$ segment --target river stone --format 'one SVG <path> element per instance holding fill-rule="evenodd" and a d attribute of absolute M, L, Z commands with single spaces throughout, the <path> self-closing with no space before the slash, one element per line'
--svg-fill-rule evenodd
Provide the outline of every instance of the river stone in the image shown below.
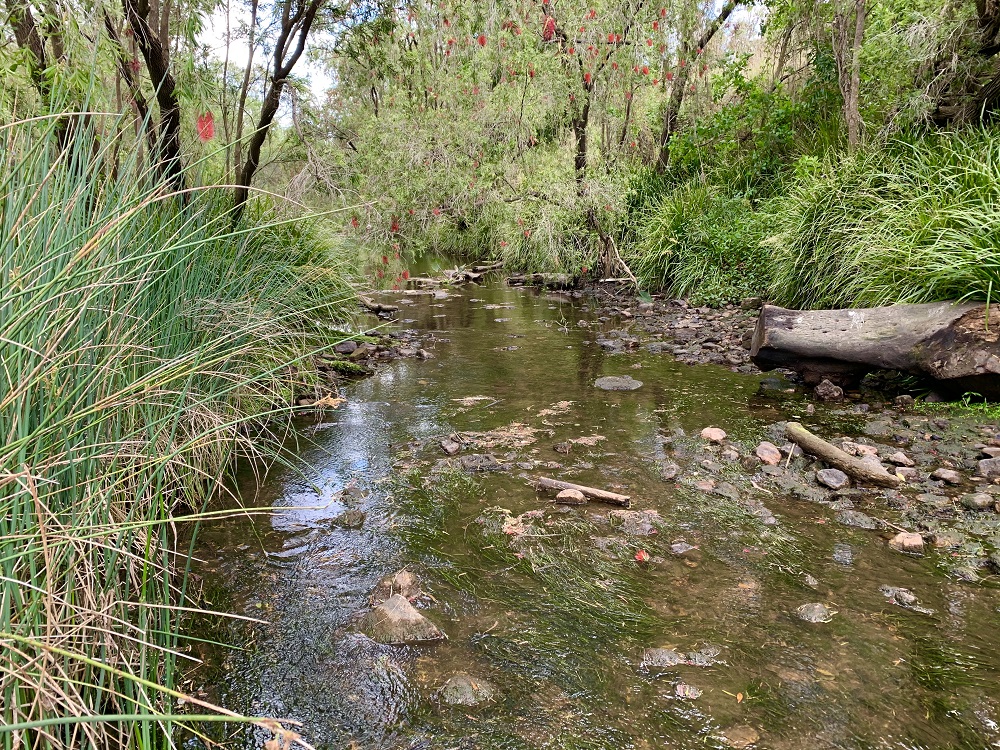
<path fill-rule="evenodd" d="M 587 504 L 587 498 L 583 493 L 575 489 L 564 489 L 557 494 L 555 498 L 555 502 L 560 504 L 575 505 Z"/>
<path fill-rule="evenodd" d="M 978 473 L 982 476 L 989 478 L 996 478 L 1000 477 L 1000 458 L 991 458 L 978 461 Z"/>
<path fill-rule="evenodd" d="M 461 444 L 449 438 L 446 438 L 440 442 L 440 446 L 444 453 L 450 456 L 454 456 L 461 451 Z"/>
<path fill-rule="evenodd" d="M 667 460 L 661 463 L 660 470 L 661 479 L 668 481 L 676 478 L 681 468 L 674 462 Z"/>
<path fill-rule="evenodd" d="M 682 682 L 675 685 L 675 693 L 679 698 L 690 699 L 696 699 L 702 695 L 702 690 L 694 686 Z"/>
<path fill-rule="evenodd" d="M 765 465 L 776 466 L 781 462 L 782 458 L 781 451 L 773 443 L 766 441 L 762 441 L 755 450 L 755 453 Z"/>
<path fill-rule="evenodd" d="M 378 602 L 384 601 L 395 594 L 399 594 L 409 600 L 421 595 L 420 580 L 413 572 L 404 569 L 382 579 L 377 586 L 373 594 L 373 601 Z"/>
<path fill-rule="evenodd" d="M 625 376 L 606 376 L 597 379 L 594 384 L 597 388 L 608 391 L 629 391 L 638 389 L 643 385 L 642 381 L 637 380 L 627 375 Z"/>
<path fill-rule="evenodd" d="M 360 529 L 363 525 L 366 518 L 365 513 L 357 509 L 348 509 L 333 519 L 332 523 L 336 526 L 346 529 Z"/>
<path fill-rule="evenodd" d="M 909 467 L 915 466 L 915 462 L 904 453 L 900 451 L 889 456 L 888 461 L 896 466 Z"/>
<path fill-rule="evenodd" d="M 836 490 L 842 489 L 848 485 L 850 481 L 847 474 L 837 469 L 829 468 L 820 470 L 816 472 L 816 480 L 821 484 L 831 489 Z"/>
<path fill-rule="evenodd" d="M 963 544 L 966 539 L 964 535 L 959 532 L 952 530 L 942 530 L 934 533 L 932 539 L 933 543 L 936 548 L 948 548 L 957 547 Z"/>
<path fill-rule="evenodd" d="M 356 341 L 344 341 L 335 345 L 334 350 L 336 353 L 350 355 L 359 347 Z"/>
<path fill-rule="evenodd" d="M 414 608 L 406 598 L 400 594 L 394 594 L 381 604 L 369 611 L 363 620 L 362 629 L 370 637 L 377 642 L 392 645 L 407 645 L 438 641 L 446 638 L 445 634 L 435 625 Z"/>
<path fill-rule="evenodd" d="M 869 516 L 859 511 L 853 510 L 845 510 L 837 513 L 836 520 L 843 525 L 872 530 L 877 528 L 877 522 Z"/>
<path fill-rule="evenodd" d="M 472 707 L 495 699 L 497 692 L 495 687 L 488 681 L 461 672 L 453 675 L 447 680 L 437 693 L 439 700 L 448 705 Z"/>
<path fill-rule="evenodd" d="M 814 392 L 817 397 L 823 401 L 839 401 L 843 399 L 844 394 L 843 389 L 833 383 L 825 378 L 820 384 L 815 387 Z"/>
<path fill-rule="evenodd" d="M 648 671 L 655 671 L 672 668 L 686 663 L 685 658 L 674 649 L 660 648 L 649 648 L 644 651 L 641 664 L 641 668 Z"/>
<path fill-rule="evenodd" d="M 830 622 L 832 618 L 832 613 L 826 606 L 820 603 L 808 603 L 800 606 L 796 609 L 796 613 L 799 618 L 807 622 L 816 623 L 823 623 Z"/>
<path fill-rule="evenodd" d="M 918 553 L 923 551 L 924 543 L 922 536 L 918 533 L 904 532 L 900 532 L 890 540 L 889 544 L 891 548 L 897 551 L 911 553 Z"/>
<path fill-rule="evenodd" d="M 848 566 L 853 565 L 854 555 L 854 550 L 849 544 L 841 543 L 834 544 L 832 557 L 835 562 L 841 565 Z"/>
<path fill-rule="evenodd" d="M 655 524 L 662 520 L 656 510 L 613 510 L 608 513 L 609 519 L 620 522 L 620 530 L 627 535 L 634 536 L 651 536 L 658 534 L 658 529 Z"/>
<path fill-rule="evenodd" d="M 720 443 L 727 438 L 727 433 L 722 429 L 714 427 L 706 427 L 701 431 L 700 435 L 702 438 L 714 443 Z"/>
<path fill-rule="evenodd" d="M 488 454 L 471 454 L 462 457 L 459 460 L 461 467 L 467 471 L 473 472 L 486 471 L 497 471 L 503 468 L 502 464 L 492 455 Z"/>
<path fill-rule="evenodd" d="M 885 437 L 891 435 L 893 430 L 893 426 L 891 422 L 885 421 L 874 421 L 865 425 L 864 430 L 865 434 L 874 437 Z"/>
<path fill-rule="evenodd" d="M 931 478 L 945 482 L 949 484 L 960 484 L 962 479 L 961 475 L 957 472 L 951 469 L 945 468 L 939 468 L 930 474 Z"/>
<path fill-rule="evenodd" d="M 742 725 L 726 728 L 719 736 L 722 741 L 727 747 L 734 748 L 734 750 L 744 750 L 752 746 L 759 741 L 760 737 L 759 733 L 750 726 Z"/>
<path fill-rule="evenodd" d="M 960 501 L 961 505 L 967 509 L 979 511 L 984 510 L 989 510 L 993 508 L 996 500 L 992 495 L 985 493 L 973 493 L 964 495 Z"/>

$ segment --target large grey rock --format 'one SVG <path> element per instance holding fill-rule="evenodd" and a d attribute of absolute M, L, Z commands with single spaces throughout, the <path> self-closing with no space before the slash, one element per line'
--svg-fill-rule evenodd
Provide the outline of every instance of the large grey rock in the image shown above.
<path fill-rule="evenodd" d="M 1000 458 L 991 458 L 978 461 L 978 473 L 982 476 L 990 478 L 996 478 L 1000 477 Z"/>
<path fill-rule="evenodd" d="M 828 468 L 816 471 L 816 478 L 819 483 L 833 490 L 839 490 L 849 485 L 850 481 L 846 473 L 837 469 Z"/>
<path fill-rule="evenodd" d="M 437 696 L 440 701 L 448 705 L 470 707 L 494 700 L 497 694 L 497 690 L 489 681 L 460 672 L 451 676 L 438 691 Z"/>
<path fill-rule="evenodd" d="M 629 391 L 638 389 L 643 385 L 642 381 L 637 380 L 627 375 L 625 376 L 606 376 L 597 379 L 594 384 L 597 388 L 608 391 Z"/>
<path fill-rule="evenodd" d="M 443 640 L 447 637 L 439 628 L 414 608 L 406 598 L 399 594 L 394 594 L 385 601 L 369 611 L 362 622 L 362 630 L 375 641 L 391 645 L 409 645 Z"/>
<path fill-rule="evenodd" d="M 686 663 L 685 657 L 673 649 L 661 648 L 652 648 L 644 650 L 641 667 L 644 671 L 657 672 L 672 668 Z"/>

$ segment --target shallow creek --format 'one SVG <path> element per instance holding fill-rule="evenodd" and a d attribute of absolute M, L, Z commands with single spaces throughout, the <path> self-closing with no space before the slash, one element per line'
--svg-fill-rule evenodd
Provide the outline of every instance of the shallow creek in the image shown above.
<path fill-rule="evenodd" d="M 288 510 L 208 526 L 200 533 L 197 570 L 211 605 L 263 620 L 266 624 L 199 625 L 197 636 L 233 644 L 224 654 L 206 649 L 207 665 L 191 673 L 196 687 L 233 710 L 298 720 L 304 737 L 317 748 L 980 748 L 1000 746 L 999 598 L 994 587 L 950 580 L 927 558 L 889 551 L 885 533 L 840 526 L 828 506 L 787 498 L 698 437 L 705 426 L 723 427 L 741 453 L 751 452 L 770 424 L 795 417 L 821 432 L 831 425 L 850 433 L 850 417 L 822 409 L 810 417 L 798 397 L 779 398 L 758 392 L 762 376 L 736 374 L 718 366 L 683 366 L 667 355 L 615 356 L 595 345 L 600 324 L 584 299 L 497 285 L 454 289 L 448 298 L 411 297 L 394 329 L 417 329 L 434 359 L 401 359 L 346 389 L 347 404 L 304 426 L 300 445 L 308 470 L 275 470 L 261 485 L 244 476 L 244 502 Z M 405 567 L 421 578 L 421 611 L 448 635 L 446 642 L 410 647 L 375 644 L 355 627 L 380 579 Z M 656 510 L 645 525 L 614 517 L 612 505 L 555 506 L 529 482 L 543 475 L 630 494 L 633 510 Z M 495 699 L 476 707 L 444 705 L 435 692 L 456 671 L 494 685 Z M 259 747 L 265 735 L 233 726 L 205 730 L 237 747 Z M 910 588 L 930 614 L 899 607 L 879 590 L 884 585 Z M 684 662 L 668 668 L 643 667 L 643 651 L 652 647 L 675 649 Z M 467 454 L 492 454 L 505 466 L 500 471 L 466 472 L 456 463 Z M 644 384 L 636 391 L 605 392 L 592 385 L 604 375 L 630 375 Z M 439 441 L 451 434 L 465 435 L 470 444 L 449 465 Z M 830 608 L 830 622 L 804 622 L 795 610 L 814 601 Z M 711 471 L 740 494 L 731 498 L 696 486 Z M 365 514 L 360 528 L 342 528 L 333 521 L 352 508 Z M 764 504 L 778 522 L 768 525 L 741 497 Z M 874 501 L 858 507 L 887 520 L 891 512 Z M 665 458 L 683 467 L 677 478 L 662 478 Z"/>

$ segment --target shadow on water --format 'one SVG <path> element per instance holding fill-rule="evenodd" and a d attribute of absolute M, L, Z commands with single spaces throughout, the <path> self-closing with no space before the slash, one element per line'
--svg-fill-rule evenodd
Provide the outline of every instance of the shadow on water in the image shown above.
<path fill-rule="evenodd" d="M 260 522 L 229 521 L 206 528 L 199 539 L 200 569 L 209 603 L 266 621 L 255 625 L 199 624 L 196 635 L 231 643 L 224 652 L 205 648 L 206 665 L 192 675 L 210 697 L 237 711 L 297 719 L 316 748 L 914 748 L 981 748 L 996 745 L 1000 656 L 994 649 L 998 600 L 994 590 L 944 581 L 928 562 L 887 552 L 875 533 L 828 524 L 826 509 L 759 489 L 739 466 L 707 451 L 696 435 L 705 425 L 722 425 L 744 450 L 752 449 L 771 423 L 796 416 L 797 404 L 757 398 L 759 377 L 679 364 L 665 356 L 607 354 L 594 341 L 600 325 L 585 303 L 568 296 L 490 286 L 465 288 L 444 299 L 413 297 L 397 327 L 427 333 L 434 360 L 400 360 L 347 390 L 348 403 L 304 429 L 305 476 L 277 472 L 258 490 L 251 476 L 244 477 L 245 498 L 289 509 Z M 367 638 L 355 626 L 380 578 L 406 567 L 419 575 L 426 594 L 424 612 L 448 634 L 447 642 L 423 647 L 386 647 Z M 561 509 L 535 494 L 528 480 L 544 474 L 629 493 L 639 514 L 617 514 L 599 503 Z M 438 441 L 454 433 L 478 435 L 507 470 L 472 475 L 447 462 Z M 496 699 L 477 708 L 442 706 L 434 692 L 456 671 L 496 685 Z M 883 584 L 912 588 L 933 615 L 891 606 L 878 588 Z M 686 662 L 661 671 L 640 666 L 647 647 L 673 648 Z M 604 392 L 592 385 L 602 375 L 631 375 L 645 384 L 633 392 Z M 239 726 L 205 730 L 240 747 L 256 747 L 265 738 Z M 805 623 L 794 615 L 797 606 L 821 601 L 836 612 L 829 623 Z M 697 486 L 702 453 L 731 492 L 709 492 Z M 695 467 L 668 481 L 660 476 L 667 450 Z M 349 509 L 365 514 L 360 528 L 345 528 L 341 520 Z"/>

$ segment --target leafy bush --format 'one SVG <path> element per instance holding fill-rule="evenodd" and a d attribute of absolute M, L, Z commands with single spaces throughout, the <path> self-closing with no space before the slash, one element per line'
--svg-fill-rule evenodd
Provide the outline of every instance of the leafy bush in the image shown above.
<path fill-rule="evenodd" d="M 628 253 L 628 260 L 642 287 L 653 290 L 665 290 L 676 295 L 689 297 L 697 304 L 719 305 L 757 294 L 765 287 L 768 271 L 767 257 L 759 245 L 762 233 L 761 216 L 752 211 L 747 200 L 721 195 L 706 185 L 688 184 L 666 194 L 651 208 L 638 229 L 637 240 Z"/>
<path fill-rule="evenodd" d="M 1000 142 L 996 131 L 974 130 L 926 135 L 912 140 L 899 139 L 887 145 L 828 160 L 812 174 L 806 174 L 771 206 L 772 235 L 765 243 L 774 250 L 772 296 L 780 304 L 798 307 L 876 306 L 898 302 L 995 298 L 1000 290 Z"/>

